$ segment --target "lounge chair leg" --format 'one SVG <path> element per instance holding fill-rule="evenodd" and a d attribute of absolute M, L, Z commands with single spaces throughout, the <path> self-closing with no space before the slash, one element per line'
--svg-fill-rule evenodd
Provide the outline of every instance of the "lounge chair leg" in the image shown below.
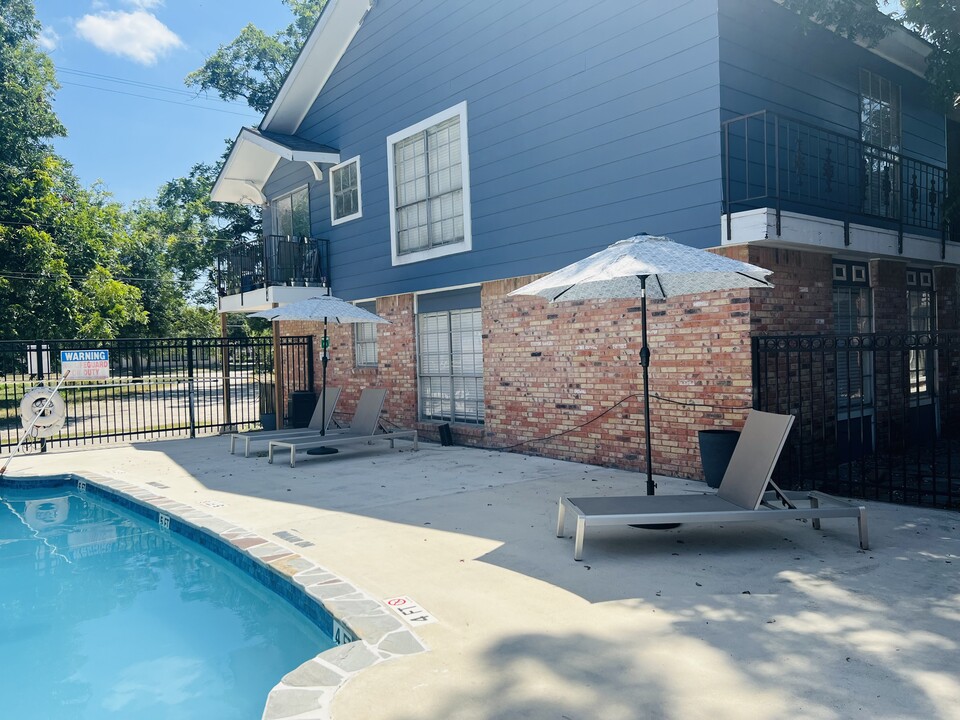
<path fill-rule="evenodd" d="M 811 507 L 815 509 L 820 507 L 819 500 L 816 496 L 811 495 L 810 498 Z M 821 530 L 820 518 L 812 518 L 812 528 L 816 530 Z"/>
<path fill-rule="evenodd" d="M 295 467 L 295 448 L 291 446 L 290 453 L 290 467 L 293 468 Z"/>
<path fill-rule="evenodd" d="M 268 463 L 273 464 L 274 450 L 272 443 L 268 443 Z"/>
<path fill-rule="evenodd" d="M 416 451 L 418 450 L 418 435 L 416 431 L 415 431 L 413 435 L 413 450 Z"/>
<path fill-rule="evenodd" d="M 250 439 L 248 438 L 244 438 L 244 456 L 245 458 L 249 458 Z"/>
<path fill-rule="evenodd" d="M 859 511 L 857 519 L 858 523 L 859 543 L 862 550 L 869 550 L 869 544 L 867 520 L 865 508 L 861 507 Z"/>
<path fill-rule="evenodd" d="M 575 539 L 574 560 L 578 561 L 582 560 L 582 556 L 585 527 L 585 517 L 581 515 L 577 519 Z"/>
<path fill-rule="evenodd" d="M 230 454 L 234 454 L 236 437 L 236 436 L 231 435 L 230 448 Z"/>
<path fill-rule="evenodd" d="M 565 508 L 562 497 L 561 498 L 558 503 L 558 515 L 556 536 L 559 538 L 563 537 L 564 533 L 565 513 Z"/>

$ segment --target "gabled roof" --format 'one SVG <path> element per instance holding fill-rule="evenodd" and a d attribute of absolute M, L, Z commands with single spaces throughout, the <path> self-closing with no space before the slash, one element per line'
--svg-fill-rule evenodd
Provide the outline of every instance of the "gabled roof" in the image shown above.
<path fill-rule="evenodd" d="M 213 201 L 243 204 L 262 204 L 265 200 L 263 188 L 280 159 L 310 163 L 315 175 L 319 176 L 319 165 L 334 165 L 340 162 L 340 156 L 337 150 L 295 136 L 271 132 L 265 132 L 252 128 L 242 128 L 211 192 Z"/>
<path fill-rule="evenodd" d="M 263 187 L 281 158 L 311 163 L 315 177 L 320 178 L 319 166 L 339 163 L 339 151 L 293 136 L 355 35 L 374 0 L 329 0 L 258 129 L 244 128 L 238 136 L 211 193 L 212 200 L 220 202 L 264 204 Z"/>

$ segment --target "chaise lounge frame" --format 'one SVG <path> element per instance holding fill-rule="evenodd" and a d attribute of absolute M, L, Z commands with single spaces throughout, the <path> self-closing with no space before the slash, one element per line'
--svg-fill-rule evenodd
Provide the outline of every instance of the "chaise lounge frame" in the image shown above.
<path fill-rule="evenodd" d="M 651 496 L 561 497 L 558 504 L 557 537 L 563 537 L 567 512 L 576 517 L 574 560 L 582 560 L 584 538 L 587 527 L 646 524 L 754 522 L 768 520 L 811 519 L 813 528 L 820 529 L 820 520 L 826 518 L 856 518 L 861 549 L 869 549 L 866 508 L 817 491 L 781 491 L 770 478 L 795 418 L 751 410 L 717 494 Z"/>

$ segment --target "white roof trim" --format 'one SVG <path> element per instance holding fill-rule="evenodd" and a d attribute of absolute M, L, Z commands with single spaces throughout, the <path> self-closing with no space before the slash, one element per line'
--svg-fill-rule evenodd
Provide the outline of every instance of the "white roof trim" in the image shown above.
<path fill-rule="evenodd" d="M 374 0 L 329 0 L 318 21 L 305 43 L 272 104 L 260 125 L 261 129 L 290 134 L 296 131 L 358 31 L 363 19 L 373 4 Z"/>
<path fill-rule="evenodd" d="M 327 148 L 310 150 L 291 148 L 276 140 L 265 137 L 252 128 L 242 128 L 211 191 L 211 200 L 239 204 L 263 204 L 267 201 L 263 189 L 280 159 L 307 163 L 317 179 L 320 165 L 334 165 L 340 162 L 340 152 Z"/>
<path fill-rule="evenodd" d="M 897 27 L 873 46 L 858 40 L 857 43 L 876 55 L 922 78 L 926 77 L 927 59 L 933 49 L 926 41 L 903 27 Z"/>

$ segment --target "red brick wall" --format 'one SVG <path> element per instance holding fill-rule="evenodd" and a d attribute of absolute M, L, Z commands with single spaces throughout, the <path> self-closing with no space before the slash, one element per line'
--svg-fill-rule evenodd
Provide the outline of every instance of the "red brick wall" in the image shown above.
<path fill-rule="evenodd" d="M 384 424 L 391 426 L 412 427 L 416 421 L 417 407 L 413 301 L 413 295 L 386 296 L 377 300 L 376 313 L 391 323 L 377 325 L 378 367 L 359 367 L 355 366 L 353 326 L 328 324 L 329 339 L 327 378 L 328 385 L 342 388 L 336 419 L 343 421 L 351 417 L 361 390 L 369 386 L 388 389 L 383 415 Z M 321 385 L 321 349 L 322 323 L 289 321 L 281 323 L 281 332 L 286 335 L 314 335 L 315 390 L 319 392 Z"/>
<path fill-rule="evenodd" d="M 517 451 L 636 470 L 644 467 L 640 308 L 638 300 L 549 304 L 535 297 L 506 297 L 506 293 L 531 279 L 519 278 L 483 285 L 484 348 L 487 446 L 503 447 L 564 432 L 561 436 L 520 446 Z M 748 296 L 744 291 L 730 291 L 649 303 L 650 382 L 654 472 L 694 477 L 701 477 L 696 431 L 713 427 L 740 427 L 751 398 Z M 688 407 L 674 403 L 708 404 L 712 407 Z M 610 410 L 581 429 L 574 428 Z"/>

